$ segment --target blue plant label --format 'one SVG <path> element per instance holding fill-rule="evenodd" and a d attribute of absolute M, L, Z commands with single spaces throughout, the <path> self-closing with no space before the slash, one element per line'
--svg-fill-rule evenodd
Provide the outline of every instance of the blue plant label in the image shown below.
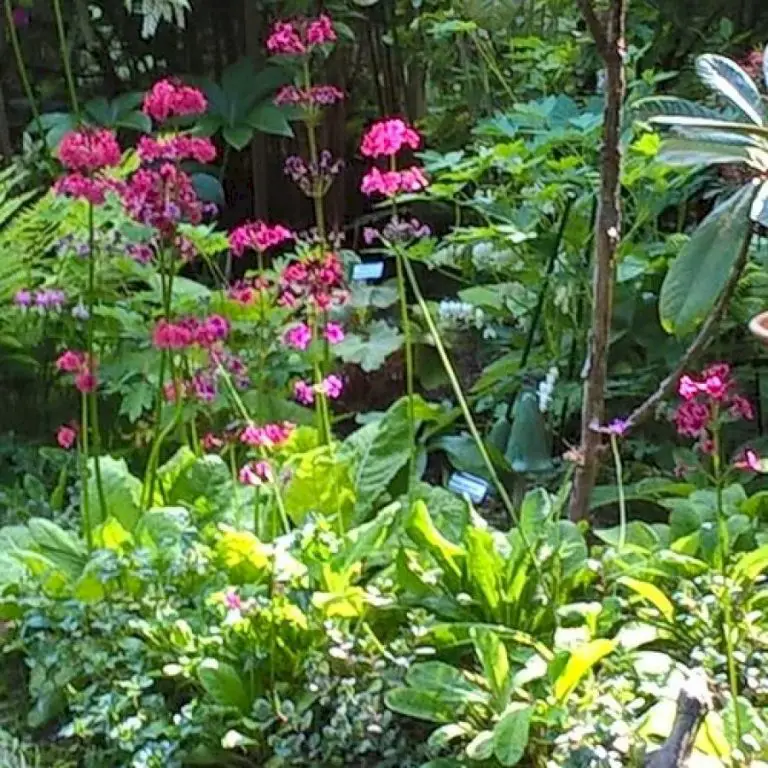
<path fill-rule="evenodd" d="M 352 280 L 357 281 L 376 280 L 381 279 L 384 273 L 384 261 L 377 261 L 375 262 L 368 262 L 355 265 L 352 271 Z"/>
<path fill-rule="evenodd" d="M 465 473 L 454 473 L 450 478 L 448 484 L 448 489 L 457 494 L 463 496 L 467 496 L 473 503 L 478 504 L 483 502 L 489 493 L 489 484 L 484 480 L 475 476 Z"/>

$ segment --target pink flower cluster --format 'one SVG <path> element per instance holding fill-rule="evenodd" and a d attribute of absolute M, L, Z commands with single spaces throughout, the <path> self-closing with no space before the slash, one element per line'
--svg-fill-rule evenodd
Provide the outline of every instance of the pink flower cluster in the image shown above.
<path fill-rule="evenodd" d="M 101 205 L 105 202 L 107 191 L 114 189 L 118 189 L 117 185 L 110 180 L 98 177 L 92 177 L 77 173 L 72 173 L 58 179 L 55 183 L 53 189 L 55 194 L 85 201 L 95 205 Z"/>
<path fill-rule="evenodd" d="M 345 287 L 343 267 L 337 254 L 333 252 L 324 253 L 312 252 L 305 259 L 295 261 L 288 265 L 280 275 L 279 284 L 280 293 L 279 304 L 289 308 L 299 308 L 304 305 L 324 311 L 330 310 L 333 305 L 339 306 L 344 304 L 349 296 Z"/>
<path fill-rule="evenodd" d="M 416 165 L 402 170 L 382 171 L 375 167 L 366 173 L 362 180 L 361 191 L 367 196 L 378 194 L 388 197 L 393 197 L 399 194 L 410 192 L 417 192 L 427 187 L 429 183 L 422 169 Z"/>
<path fill-rule="evenodd" d="M 57 431 L 56 438 L 58 445 L 65 450 L 70 450 L 76 442 L 78 434 L 78 427 L 73 423 L 60 426 Z"/>
<path fill-rule="evenodd" d="M 289 422 L 281 422 L 283 423 L 268 424 L 264 426 L 249 425 L 243 429 L 240 435 L 240 441 L 246 445 L 256 448 L 274 449 L 280 447 L 288 441 L 296 429 L 295 425 Z"/>
<path fill-rule="evenodd" d="M 303 55 L 311 52 L 315 47 L 333 43 L 338 39 L 332 21 L 329 16 L 322 14 L 314 20 L 300 19 L 292 21 L 279 21 L 274 24 L 266 43 L 267 50 L 271 53 L 277 55 Z"/>
<path fill-rule="evenodd" d="M 239 480 L 241 484 L 253 487 L 259 487 L 273 482 L 273 476 L 271 468 L 268 462 L 264 461 L 252 462 L 242 467 L 239 473 Z"/>
<path fill-rule="evenodd" d="M 214 161 L 216 157 L 216 148 L 210 139 L 183 135 L 162 138 L 142 137 L 139 141 L 137 149 L 141 161 L 145 163 L 152 163 L 162 161 L 180 162 L 184 160 L 191 159 L 201 163 L 209 163 Z"/>
<path fill-rule="evenodd" d="M 330 399 L 338 399 L 343 392 L 344 387 L 342 379 L 335 375 L 331 374 L 324 379 L 319 385 L 313 386 L 302 380 L 296 381 L 294 385 L 294 396 L 296 401 L 304 405 L 312 405 L 315 399 L 315 395 L 318 391 Z"/>
<path fill-rule="evenodd" d="M 191 116 L 203 114 L 207 108 L 207 101 L 203 93 L 197 89 L 172 79 L 165 79 L 156 83 L 153 87 L 145 96 L 143 104 L 143 112 L 158 122 L 163 122 L 173 116 Z"/>
<path fill-rule="evenodd" d="M 66 301 L 66 296 L 65 292 L 59 289 L 40 289 L 33 292 L 29 290 L 21 289 L 14 296 L 14 304 L 18 307 L 25 310 L 33 307 L 39 311 L 44 312 L 51 311 L 56 312 L 61 311 Z"/>
<path fill-rule="evenodd" d="M 84 128 L 66 134 L 62 139 L 57 152 L 58 158 L 68 171 L 90 174 L 108 167 L 117 167 L 120 163 L 122 154 L 114 132 L 106 129 Z"/>
<path fill-rule="evenodd" d="M 681 376 L 678 386 L 678 393 L 684 402 L 675 410 L 674 419 L 678 434 L 698 440 L 697 448 L 706 454 L 713 450 L 711 431 L 717 419 L 722 415 L 734 420 L 753 420 L 754 412 L 750 401 L 735 392 L 735 383 L 732 378 L 730 367 L 723 362 L 707 367 L 699 377 L 688 375 Z"/>
<path fill-rule="evenodd" d="M 183 221 L 193 224 L 198 224 L 203 220 L 204 207 L 199 199 L 189 176 L 174 164 L 166 162 L 157 169 L 142 168 L 136 172 L 122 190 L 124 204 L 129 214 L 136 220 L 158 230 L 161 235 L 167 238 L 173 235 L 178 224 Z"/>
<path fill-rule="evenodd" d="M 67 350 L 60 355 L 55 364 L 58 372 L 73 374 L 73 379 L 75 387 L 82 393 L 89 393 L 95 391 L 97 387 L 97 378 L 95 372 L 95 361 L 89 358 L 85 352 L 73 350 Z"/>
<path fill-rule="evenodd" d="M 399 118 L 391 118 L 376 122 L 364 135 L 361 142 L 361 152 L 364 156 L 374 158 L 386 156 L 393 157 L 406 147 L 415 150 L 421 145 L 421 137 L 415 129 Z"/>
<path fill-rule="evenodd" d="M 238 227 L 230 233 L 229 238 L 230 248 L 236 256 L 240 257 L 248 250 L 264 252 L 271 247 L 279 245 L 289 240 L 293 240 L 295 236 L 290 230 L 280 224 L 271 226 L 262 221 L 247 223 Z"/>
<path fill-rule="evenodd" d="M 212 315 L 201 322 L 195 318 L 186 318 L 175 323 L 162 319 L 155 326 L 152 336 L 153 344 L 156 348 L 178 350 L 186 349 L 196 345 L 208 349 L 227 338 L 229 331 L 229 324 L 226 319 L 218 315 Z"/>
<path fill-rule="evenodd" d="M 262 276 L 246 280 L 242 280 L 238 281 L 231 286 L 228 291 L 228 298 L 233 301 L 244 306 L 248 306 L 253 304 L 262 297 L 272 287 L 270 281 Z"/>
<path fill-rule="evenodd" d="M 274 99 L 274 103 L 279 106 L 298 106 L 305 109 L 330 106 L 345 99 L 345 93 L 333 85 L 318 85 L 305 89 L 290 85 L 282 87 Z"/>

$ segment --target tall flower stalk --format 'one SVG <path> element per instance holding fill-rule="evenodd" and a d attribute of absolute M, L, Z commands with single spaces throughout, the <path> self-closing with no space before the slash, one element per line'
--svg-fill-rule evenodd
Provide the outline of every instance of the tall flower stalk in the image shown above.
<path fill-rule="evenodd" d="M 417 150 L 421 144 L 421 137 L 415 129 L 400 119 L 394 118 L 380 121 L 371 126 L 362 139 L 360 148 L 362 155 L 372 160 L 385 159 L 388 170 L 382 171 L 375 165 L 364 176 L 361 188 L 363 193 L 369 196 L 378 195 L 389 199 L 393 215 L 388 230 L 394 237 L 388 238 L 388 248 L 395 257 L 401 325 L 404 336 L 406 393 L 408 404 L 408 420 L 410 448 L 408 466 L 408 494 L 410 499 L 415 484 L 417 452 L 416 443 L 417 422 L 415 408 L 415 382 L 414 347 L 409 312 L 406 272 L 408 255 L 401 243 L 395 243 L 395 239 L 413 234 L 407 227 L 405 233 L 398 225 L 397 195 L 404 192 L 415 192 L 425 188 L 428 182 L 421 168 L 414 165 L 399 171 L 397 160 L 399 154 L 405 150 Z"/>

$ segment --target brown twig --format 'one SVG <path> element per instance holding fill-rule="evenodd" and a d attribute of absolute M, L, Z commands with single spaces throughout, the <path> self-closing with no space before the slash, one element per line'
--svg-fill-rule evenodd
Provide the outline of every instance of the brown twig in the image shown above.
<path fill-rule="evenodd" d="M 656 391 L 631 413 L 627 421 L 627 428 L 631 429 L 636 427 L 654 414 L 658 405 L 672 393 L 680 378 L 690 366 L 691 362 L 699 356 L 706 348 L 711 340 L 712 333 L 722 316 L 734 293 L 742 273 L 747 263 L 752 235 L 751 229 L 745 240 L 738 258 L 734 265 L 721 295 L 700 330 L 698 334 L 679 362 L 674 371 L 662 381 Z"/>

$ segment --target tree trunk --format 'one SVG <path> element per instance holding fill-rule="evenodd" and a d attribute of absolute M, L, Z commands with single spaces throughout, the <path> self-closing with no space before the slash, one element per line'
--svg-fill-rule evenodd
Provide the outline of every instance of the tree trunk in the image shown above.
<path fill-rule="evenodd" d="M 605 102 L 600 195 L 595 235 L 595 256 L 592 286 L 592 315 L 586 365 L 584 369 L 581 444 L 570 510 L 571 519 L 576 521 L 588 518 L 590 497 L 597 477 L 603 438 L 595 429 L 604 419 L 605 393 L 612 312 L 616 254 L 620 239 L 621 225 L 621 208 L 620 191 L 621 155 L 620 140 L 623 103 L 626 91 L 624 66 L 626 17 L 629 0 L 612 0 L 604 25 L 598 19 L 591 0 L 578 0 L 599 52 L 605 64 Z"/>

